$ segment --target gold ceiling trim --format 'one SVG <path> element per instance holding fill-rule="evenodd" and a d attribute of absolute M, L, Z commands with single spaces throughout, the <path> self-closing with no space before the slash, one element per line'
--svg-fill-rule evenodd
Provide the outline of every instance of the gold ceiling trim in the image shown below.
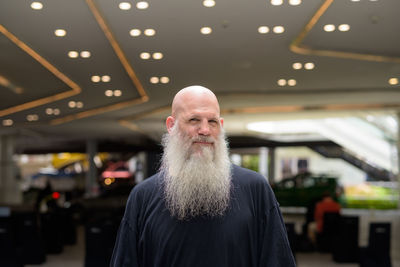
<path fill-rule="evenodd" d="M 88 110 L 78 113 L 66 116 L 50 121 L 50 125 L 56 125 L 79 119 L 96 115 L 107 112 L 124 108 L 134 105 L 143 104 L 141 103 L 148 102 L 149 98 L 143 86 L 135 73 L 134 69 L 130 64 L 110 28 L 93 0 L 85 0 L 100 27 L 103 32 L 108 40 L 126 72 L 137 90 L 140 96 L 141 97 L 119 103 Z"/>
<path fill-rule="evenodd" d="M 393 57 L 381 55 L 373 54 L 368 54 L 352 52 L 347 52 L 331 50 L 324 50 L 316 49 L 301 44 L 305 38 L 308 34 L 314 27 L 321 17 L 327 10 L 334 0 L 326 0 L 320 7 L 305 26 L 296 38 L 292 42 L 289 47 L 292 52 L 304 55 L 321 56 L 333 57 L 340 58 L 361 60 L 368 61 L 385 62 L 389 62 L 400 63 L 400 57 Z"/>
<path fill-rule="evenodd" d="M 121 125 L 130 129 L 137 132 L 144 133 L 144 131 L 136 124 L 130 121 L 135 121 L 148 116 L 155 114 L 162 113 L 166 111 L 171 111 L 171 107 L 172 106 L 168 105 L 162 107 L 156 108 L 149 111 L 144 112 L 130 116 L 125 117 L 119 120 L 118 121 Z"/>
<path fill-rule="evenodd" d="M 7 108 L 0 111 L 0 117 L 1 117 L 42 105 L 50 103 L 79 94 L 82 90 L 78 85 L 61 72 L 54 66 L 45 59 L 26 44 L 19 39 L 2 25 L 0 23 L 0 32 L 7 38 L 11 41 L 26 53 L 33 58 L 54 75 L 68 86 L 72 89 L 71 90 L 46 97 Z"/>

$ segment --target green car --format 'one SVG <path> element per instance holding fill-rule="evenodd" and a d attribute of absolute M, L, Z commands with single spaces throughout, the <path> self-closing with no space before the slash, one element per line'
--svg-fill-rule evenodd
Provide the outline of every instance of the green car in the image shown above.
<path fill-rule="evenodd" d="M 329 192 L 334 197 L 338 197 L 342 195 L 343 189 L 339 186 L 337 177 L 321 175 L 314 175 L 308 172 L 304 172 L 296 175 L 290 178 L 287 178 L 275 184 L 271 185 L 277 199 L 281 206 L 307 207 L 315 204 L 315 202 L 319 200 L 325 192 Z"/>

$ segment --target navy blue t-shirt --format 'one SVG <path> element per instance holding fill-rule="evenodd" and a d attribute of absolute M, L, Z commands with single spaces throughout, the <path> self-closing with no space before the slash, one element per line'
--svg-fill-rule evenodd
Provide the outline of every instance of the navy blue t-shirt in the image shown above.
<path fill-rule="evenodd" d="M 232 170 L 232 183 L 233 189 L 229 207 L 224 215 L 211 218 L 207 217 L 199 217 L 187 220 L 179 220 L 171 216 L 165 204 L 160 183 L 161 175 L 157 174 L 147 179 L 135 187 L 132 191 L 127 202 L 125 213 L 121 223 L 110 266 L 117 267 L 266 267 L 290 267 L 296 265 L 287 239 L 287 235 L 278 204 L 272 191 L 265 178 L 255 172 L 233 165 Z"/>

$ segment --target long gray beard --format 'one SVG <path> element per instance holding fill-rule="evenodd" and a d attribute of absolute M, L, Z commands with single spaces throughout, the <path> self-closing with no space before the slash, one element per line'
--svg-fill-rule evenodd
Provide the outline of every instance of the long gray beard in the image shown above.
<path fill-rule="evenodd" d="M 225 140 L 225 136 L 222 130 L 218 140 L 214 140 L 214 147 L 205 146 L 201 148 L 201 153 L 192 153 L 191 148 L 192 141 L 187 137 L 180 134 L 176 124 L 171 134 L 165 134 L 163 138 L 164 153 L 162 158 L 161 171 L 164 177 L 163 184 L 164 195 L 167 207 L 173 216 L 176 216 L 179 220 L 183 220 L 204 215 L 212 217 L 219 215 L 223 215 L 229 205 L 231 189 L 231 173 L 227 142 Z"/>

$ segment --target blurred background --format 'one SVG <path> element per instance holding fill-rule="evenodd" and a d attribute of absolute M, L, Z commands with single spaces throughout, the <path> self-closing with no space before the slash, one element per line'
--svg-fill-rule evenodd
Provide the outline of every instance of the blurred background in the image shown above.
<path fill-rule="evenodd" d="M 0 266 L 108 266 L 116 234 L 128 194 L 133 187 L 157 171 L 162 150 L 160 143 L 173 97 L 182 87 L 200 84 L 213 90 L 219 99 L 232 162 L 261 173 L 270 183 L 280 204 L 292 249 L 299 266 L 400 266 L 399 154 L 400 86 L 400 24 L 398 13 L 400 2 L 396 0 L 200 0 L 196 1 L 168 0 L 125 1 L 121 0 L 15 0 L 0 2 L 0 149 Z"/>

